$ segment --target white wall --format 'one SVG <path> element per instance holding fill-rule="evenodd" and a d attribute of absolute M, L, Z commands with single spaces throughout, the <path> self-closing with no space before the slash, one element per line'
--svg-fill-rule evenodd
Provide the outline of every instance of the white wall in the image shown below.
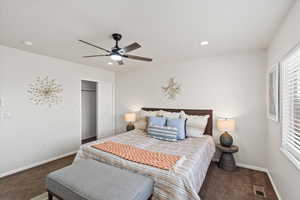
<path fill-rule="evenodd" d="M 81 142 L 80 113 L 80 103 L 81 79 L 85 80 L 98 81 L 101 95 L 98 97 L 99 105 L 104 105 L 99 111 L 99 135 L 105 135 L 114 133 L 114 100 L 114 82 L 115 76 L 114 72 L 104 70 L 86 66 L 62 60 L 30 53 L 11 48 L 0 46 L 0 98 L 5 100 L 6 105 L 0 109 L 12 113 L 9 119 L 0 119 L 0 156 L 1 160 L 0 169 L 0 174 L 52 158 L 67 153 L 77 150 Z M 38 76 L 54 78 L 63 86 L 63 102 L 51 108 L 44 106 L 37 106 L 32 104 L 29 100 L 27 91 L 30 85 Z"/>
<path fill-rule="evenodd" d="M 214 109 L 214 116 L 229 117 L 235 117 L 237 122 L 237 129 L 234 133 L 235 143 L 240 146 L 240 151 L 237 155 L 237 159 L 239 163 L 254 165 L 260 167 L 266 167 L 266 149 L 265 145 L 266 141 L 267 127 L 265 97 L 265 74 L 267 67 L 267 57 L 265 49 L 256 51 L 246 52 L 196 60 L 189 62 L 152 66 L 134 71 L 124 72 L 117 72 L 116 77 L 116 124 L 118 132 L 124 131 L 125 127 L 122 117 L 125 112 L 137 110 L 142 107 L 154 107 L 196 109 Z M 175 76 L 177 80 L 182 86 L 182 92 L 175 101 L 169 100 L 165 97 L 161 91 L 161 87 L 167 84 L 168 79 Z M 217 139 L 219 133 L 215 129 L 214 133 Z"/>
<path fill-rule="evenodd" d="M 281 124 L 273 121 L 269 120 L 268 125 L 268 146 L 269 170 L 277 188 L 283 200 L 300 200 L 300 172 L 285 156 L 280 150 L 281 140 Z M 287 17 L 277 33 L 270 46 L 268 52 L 269 62 L 268 60 L 269 66 L 280 61 L 293 47 L 300 42 L 300 1 L 296 1 L 295 5 Z"/>
<path fill-rule="evenodd" d="M 82 81 L 81 84 L 81 129 L 82 139 L 86 139 L 97 136 L 97 84 L 96 82 L 86 81 Z"/>

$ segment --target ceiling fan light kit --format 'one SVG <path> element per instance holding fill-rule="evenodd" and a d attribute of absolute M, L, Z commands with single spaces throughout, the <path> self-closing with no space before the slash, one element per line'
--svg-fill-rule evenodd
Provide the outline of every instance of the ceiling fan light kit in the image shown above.
<path fill-rule="evenodd" d="M 122 57 L 120 55 L 116 54 L 112 54 L 110 57 L 112 60 L 117 61 L 123 60 L 122 59 Z"/>
<path fill-rule="evenodd" d="M 89 45 L 106 52 L 107 54 L 92 55 L 86 56 L 82 56 L 85 58 L 97 57 L 110 56 L 111 60 L 116 61 L 119 65 L 123 65 L 124 63 L 122 60 L 122 58 L 134 59 L 135 60 L 151 62 L 152 60 L 152 58 L 142 57 L 140 56 L 130 55 L 126 53 L 136 50 L 142 46 L 136 42 L 133 43 L 125 47 L 121 48 L 119 47 L 118 42 L 121 40 L 122 36 L 122 35 L 118 33 L 114 33 L 113 35 L 112 33 L 112 37 L 115 41 L 115 46 L 110 50 L 108 50 L 99 46 L 93 44 L 82 40 L 80 40 L 78 41 L 88 45 Z"/>

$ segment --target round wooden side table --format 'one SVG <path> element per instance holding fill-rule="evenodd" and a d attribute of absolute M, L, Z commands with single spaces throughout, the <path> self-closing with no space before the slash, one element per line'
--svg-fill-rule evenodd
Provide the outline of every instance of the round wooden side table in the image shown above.
<path fill-rule="evenodd" d="M 222 144 L 217 144 L 216 146 L 221 152 L 221 156 L 218 165 L 221 168 L 227 171 L 233 171 L 237 168 L 236 165 L 235 160 L 233 154 L 234 153 L 238 152 L 239 148 L 238 146 L 234 145 L 230 146 L 232 147 L 227 147 L 220 145 Z"/>

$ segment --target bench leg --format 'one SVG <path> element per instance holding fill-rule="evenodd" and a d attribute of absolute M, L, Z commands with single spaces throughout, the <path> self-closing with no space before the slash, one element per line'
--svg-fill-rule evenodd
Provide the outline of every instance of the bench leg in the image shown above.
<path fill-rule="evenodd" d="M 49 191 L 48 194 L 48 200 L 53 200 L 53 196 Z"/>

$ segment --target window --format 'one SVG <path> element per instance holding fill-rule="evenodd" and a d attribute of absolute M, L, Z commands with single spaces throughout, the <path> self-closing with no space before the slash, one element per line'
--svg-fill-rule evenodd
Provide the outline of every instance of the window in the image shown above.
<path fill-rule="evenodd" d="M 298 48 L 290 53 L 286 58 L 281 64 L 282 74 L 282 91 L 281 95 L 282 105 L 282 150 L 295 165 L 300 169 L 300 48 Z"/>

